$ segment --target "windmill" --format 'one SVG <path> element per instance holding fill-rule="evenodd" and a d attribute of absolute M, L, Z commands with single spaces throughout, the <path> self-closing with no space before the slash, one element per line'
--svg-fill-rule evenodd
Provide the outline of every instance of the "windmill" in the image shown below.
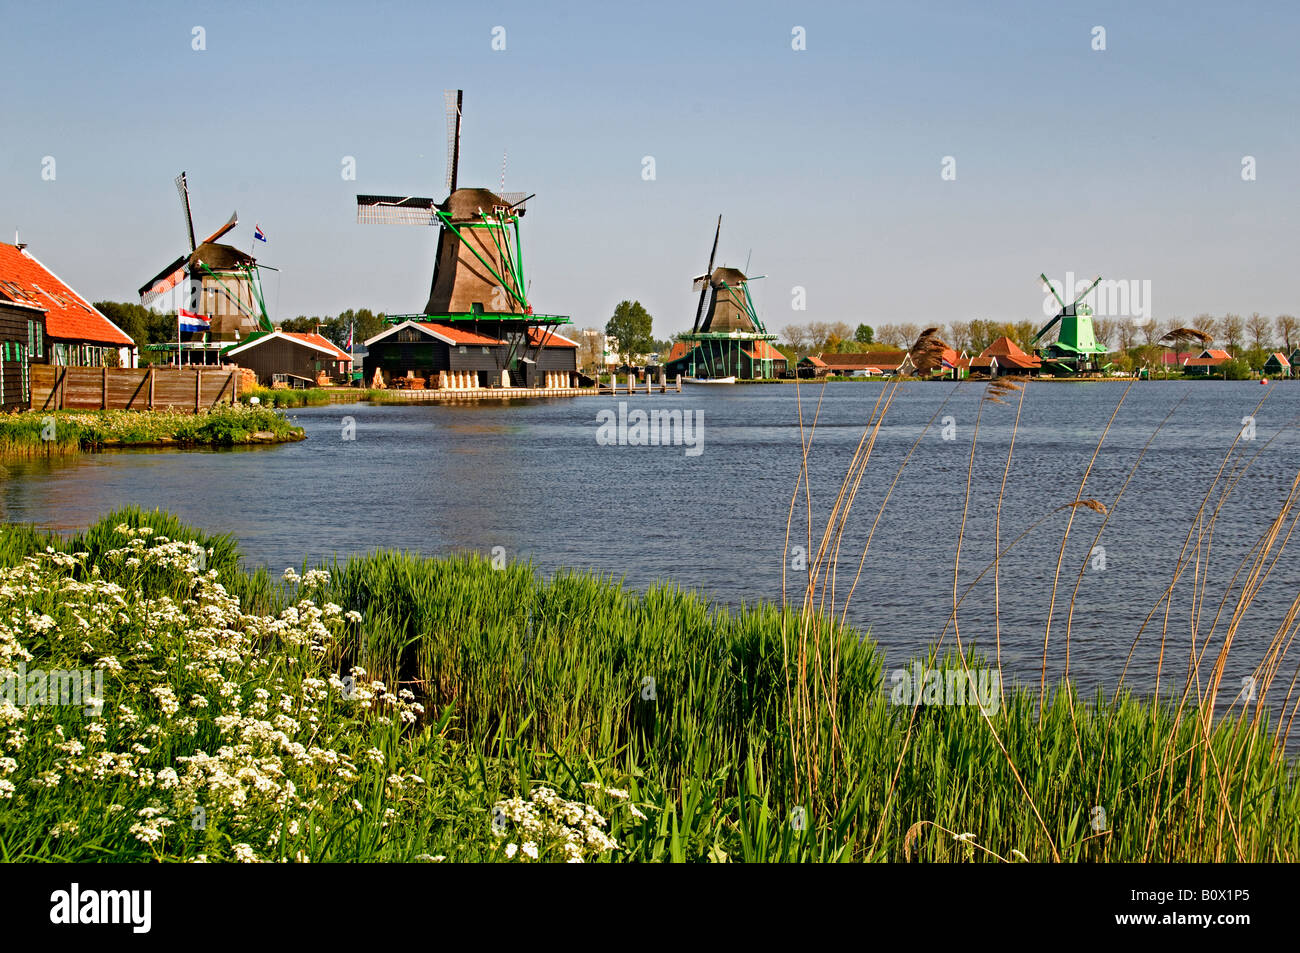
<path fill-rule="evenodd" d="M 758 313 L 747 284 L 764 276 L 749 277 L 739 269 L 727 266 L 715 266 L 722 218 L 720 214 L 718 221 L 706 271 L 693 279 L 693 288 L 699 295 L 692 331 L 679 337 L 687 349 L 685 353 L 670 359 L 668 373 L 683 373 L 690 378 L 716 380 L 736 377 L 755 378 L 771 377 L 779 369 L 784 371 L 785 357 L 770 344 L 777 336 L 768 333 Z"/>
<path fill-rule="evenodd" d="M 1107 348 L 1096 341 L 1092 320 L 1092 309 L 1082 302 L 1101 281 L 1100 275 L 1068 305 L 1043 273 L 1039 278 L 1060 305 L 1060 311 L 1033 337 L 1032 346 L 1049 370 L 1058 375 L 1073 375 L 1099 371 L 1098 358 L 1107 354 Z M 1049 343 L 1039 343 L 1060 325 L 1056 338 Z"/>
<path fill-rule="evenodd" d="M 465 324 L 506 344 L 499 368 L 510 373 L 512 381 L 529 386 L 538 372 L 538 355 L 551 341 L 556 327 L 570 322 L 565 316 L 535 314 L 528 297 L 529 285 L 524 272 L 520 222 L 531 194 L 460 187 L 460 145 L 462 126 L 463 90 L 448 90 L 444 95 L 447 126 L 446 197 L 440 201 L 422 196 L 357 195 L 357 223 L 438 226 L 438 243 L 429 297 L 421 315 L 389 315 L 388 323 Z"/>
<path fill-rule="evenodd" d="M 521 192 L 494 192 L 484 188 L 459 188 L 459 177 L 463 90 L 445 92 L 448 142 L 445 187 L 448 196 L 440 202 L 425 196 L 357 195 L 357 222 L 361 224 L 387 224 L 436 226 L 440 228 L 434 275 L 424 314 L 452 317 L 460 315 L 532 314 L 523 269 L 519 224 L 527 199 L 534 197 Z"/>
<path fill-rule="evenodd" d="M 271 330 L 271 324 L 265 308 L 258 272 L 256 260 L 233 246 L 217 242 L 238 225 L 237 211 L 228 221 L 201 242 L 196 241 L 186 173 L 182 172 L 174 179 L 184 215 L 188 249 L 139 289 L 141 304 L 180 313 L 182 309 L 197 316 L 196 324 L 208 324 L 205 343 L 192 342 L 193 349 L 206 350 L 220 346 L 219 342 L 237 340 L 259 330 Z"/>

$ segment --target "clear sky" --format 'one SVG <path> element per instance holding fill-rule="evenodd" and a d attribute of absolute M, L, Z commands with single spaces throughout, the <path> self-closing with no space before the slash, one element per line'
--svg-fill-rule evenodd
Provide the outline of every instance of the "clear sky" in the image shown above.
<path fill-rule="evenodd" d="M 716 215 L 724 215 L 719 260 L 766 276 L 753 290 L 770 329 L 808 320 L 933 323 L 979 317 L 1018 321 L 1042 315 L 1041 271 L 1151 282 L 1155 316 L 1300 311 L 1295 288 L 1300 182 L 1299 6 L 1289 3 L 1079 2 L 779 3 L 358 3 L 5 3 L 0 22 L 0 239 L 11 241 L 16 227 L 37 256 L 90 299 L 135 300 L 135 290 L 185 249 L 184 228 L 172 177 L 187 170 L 200 239 L 239 210 L 235 244 L 249 250 L 256 222 L 270 239 L 256 254 L 283 272 L 267 279 L 268 303 L 277 319 L 363 307 L 392 312 L 420 311 L 427 296 L 436 239 L 435 229 L 355 224 L 357 192 L 442 196 L 446 145 L 442 90 L 465 89 L 461 184 L 498 187 L 507 151 L 506 189 L 536 192 L 524 221 L 524 252 L 535 309 L 602 326 L 619 299 L 640 299 L 662 337 L 692 322 L 691 278 L 705 269 Z M 1242 157 L 1254 156 L 1256 179 L 1242 180 Z M 794 287 L 806 288 L 806 311 L 793 310 Z M 356 158 L 356 181 L 342 178 L 346 156 Z M 803 27 L 807 49 L 792 50 L 794 27 Z M 643 157 L 654 156 L 655 180 L 643 179 Z M 1094 50 L 1094 26 L 1105 27 L 1105 51 Z M 955 180 L 942 178 L 944 156 L 955 159 Z M 504 27 L 505 50 L 492 49 L 496 26 Z M 206 50 L 194 50 L 194 27 L 203 27 Z"/>

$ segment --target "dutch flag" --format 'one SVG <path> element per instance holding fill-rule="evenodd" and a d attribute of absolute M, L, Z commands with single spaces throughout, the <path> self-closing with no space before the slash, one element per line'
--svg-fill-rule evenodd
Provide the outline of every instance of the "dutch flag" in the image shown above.
<path fill-rule="evenodd" d="M 260 228 L 260 225 L 255 225 L 254 238 L 259 241 L 266 242 L 267 240 L 263 232 Z"/>
<path fill-rule="evenodd" d="M 194 332 L 210 330 L 210 319 L 193 311 L 183 308 L 178 311 L 178 319 L 181 330 Z"/>

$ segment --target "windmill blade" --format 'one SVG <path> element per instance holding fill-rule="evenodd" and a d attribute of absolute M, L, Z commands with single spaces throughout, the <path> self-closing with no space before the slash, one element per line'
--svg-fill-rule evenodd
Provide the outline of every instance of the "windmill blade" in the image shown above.
<path fill-rule="evenodd" d="M 433 199 L 425 197 L 400 196 L 357 195 L 357 223 L 364 224 L 434 225 L 439 224 L 437 213 L 437 205 Z"/>
<path fill-rule="evenodd" d="M 1076 305 L 1086 297 L 1100 282 L 1102 280 L 1099 274 L 1084 292 L 1083 292 L 1075 298 L 1074 303 Z"/>
<path fill-rule="evenodd" d="M 715 236 L 710 255 L 708 267 L 703 278 L 696 318 L 693 327 L 693 333 L 697 333 L 704 317 L 706 300 L 711 284 L 710 280 L 713 271 L 715 258 L 719 240 L 722 216 L 719 214 Z"/>
<path fill-rule="evenodd" d="M 1057 300 L 1063 312 L 1067 306 L 1054 286 L 1043 272 L 1039 278 L 1045 286 Z"/>
<path fill-rule="evenodd" d="M 225 224 L 210 236 L 204 240 L 203 244 L 215 242 L 236 227 L 238 223 L 237 210 L 232 215 L 226 224 Z"/>
<path fill-rule="evenodd" d="M 186 173 L 183 171 L 176 177 L 175 182 L 182 204 L 185 215 L 188 236 L 191 252 L 197 249 L 194 227 L 186 177 Z"/>
<path fill-rule="evenodd" d="M 149 306 L 159 297 L 169 292 L 184 279 L 185 273 L 184 267 L 190 255 L 183 255 L 163 269 L 152 279 L 140 288 L 138 292 L 142 305 Z"/>
<path fill-rule="evenodd" d="M 449 195 L 457 189 L 461 123 L 461 112 L 463 101 L 463 90 L 444 90 L 444 102 L 447 121 L 447 145 L 446 188 Z"/>
<path fill-rule="evenodd" d="M 535 193 L 515 192 L 501 192 L 497 194 L 507 205 L 507 210 L 512 211 L 518 208 L 521 215 L 527 210 L 520 207 L 537 194 Z"/>
<path fill-rule="evenodd" d="M 1037 344 L 1037 342 L 1052 330 L 1061 319 L 1064 313 L 1064 310 L 1054 317 L 1032 339 L 1031 344 Z"/>

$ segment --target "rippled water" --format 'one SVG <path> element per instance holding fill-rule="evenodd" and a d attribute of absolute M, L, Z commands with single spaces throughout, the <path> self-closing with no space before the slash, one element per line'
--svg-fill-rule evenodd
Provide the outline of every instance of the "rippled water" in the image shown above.
<path fill-rule="evenodd" d="M 436 553 L 501 546 L 547 573 L 562 565 L 597 570 L 638 586 L 670 578 L 728 603 L 779 598 L 787 520 L 799 466 L 800 426 L 794 386 L 701 387 L 670 395 L 407 407 L 335 406 L 295 412 L 310 438 L 301 444 L 227 452 L 110 453 L 65 462 L 9 464 L 0 492 L 0 517 L 61 529 L 73 528 L 122 503 L 164 507 L 197 526 L 235 534 L 249 563 L 281 567 L 386 547 Z M 1037 683 L 1052 587 L 1068 512 L 1050 512 L 1072 500 L 1112 413 L 1115 417 L 1082 495 L 1110 503 L 1132 476 L 1099 541 L 1100 513 L 1076 509 L 1059 579 L 1050 672 L 1062 671 L 1066 605 L 1080 584 L 1070 635 L 1070 671 L 1086 686 L 1115 684 L 1138 628 L 1168 585 L 1193 519 L 1248 416 L 1254 416 L 1255 439 L 1239 441 L 1224 474 L 1241 480 L 1222 507 L 1214 534 L 1186 574 L 1170 614 L 1165 676 L 1181 679 L 1187 668 L 1193 574 L 1207 581 L 1199 631 L 1207 632 L 1228 582 L 1276 514 L 1300 468 L 1300 383 L 1151 383 L 1126 384 L 1034 384 L 1025 395 L 1001 512 L 1003 545 L 1047 516 L 1003 558 L 999 577 L 1003 676 Z M 963 590 L 992 559 L 995 510 L 1018 404 L 981 403 L 983 384 L 903 384 L 881 430 L 841 547 L 839 595 L 852 581 L 880 501 L 926 423 L 939 414 L 915 451 L 876 529 L 847 617 L 871 631 L 897 663 L 936 641 L 952 609 L 953 565 L 965 507 L 960 583 Z M 823 520 L 883 385 L 856 382 L 826 387 L 809 459 L 815 525 Z M 622 401 L 632 408 L 684 409 L 703 413 L 704 449 L 598 445 L 597 413 Z M 1300 560 L 1288 548 L 1277 562 L 1240 632 L 1228 674 L 1233 688 L 1258 661 L 1300 585 Z M 958 616 L 963 640 L 995 652 L 991 573 L 964 602 Z M 1150 685 L 1164 608 L 1135 653 L 1129 676 L 1139 688 Z M 806 431 L 822 389 L 806 385 L 800 389 Z M 800 504 L 793 543 L 806 545 L 807 518 Z M 355 418 L 355 440 L 343 440 L 343 417 Z M 974 463 L 970 447 L 982 406 Z"/>

